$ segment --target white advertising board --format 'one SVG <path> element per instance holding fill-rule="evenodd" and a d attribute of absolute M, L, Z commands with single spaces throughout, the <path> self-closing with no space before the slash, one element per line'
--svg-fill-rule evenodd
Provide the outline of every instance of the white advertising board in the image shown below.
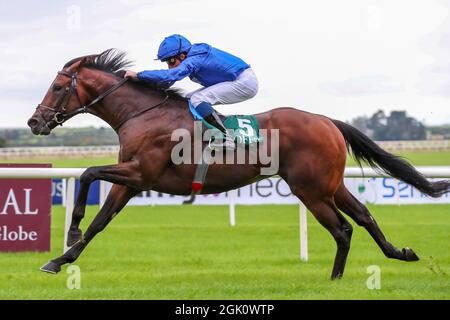
<path fill-rule="evenodd" d="M 345 184 L 352 194 L 363 203 L 384 204 L 405 204 L 450 203 L 450 194 L 448 193 L 437 199 L 432 198 L 425 195 L 409 185 L 391 178 L 345 178 Z M 269 204 L 298 204 L 298 200 L 291 192 L 287 184 L 280 178 L 268 178 L 247 186 L 237 189 L 236 204 L 246 205 Z M 206 205 L 226 205 L 230 203 L 228 192 L 218 194 L 200 195 L 194 197 L 188 196 L 174 196 L 153 191 L 146 191 L 130 200 L 129 205 L 174 205 L 183 204 Z M 111 186 L 109 183 L 106 188 L 107 193 Z"/>

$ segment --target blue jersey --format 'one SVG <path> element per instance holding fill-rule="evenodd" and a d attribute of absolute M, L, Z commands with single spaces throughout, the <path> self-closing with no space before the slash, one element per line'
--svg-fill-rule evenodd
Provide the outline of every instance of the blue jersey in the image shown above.
<path fill-rule="evenodd" d="M 188 76 L 191 80 L 200 84 L 205 87 L 207 87 L 222 82 L 229 81 L 233 81 L 246 69 L 251 66 L 239 58 L 226 52 L 222 51 L 207 44 L 202 43 L 200 44 L 193 44 L 186 57 L 177 67 L 166 70 L 155 70 L 139 72 L 137 75 L 140 80 L 151 82 L 161 87 L 169 87 L 175 82 L 183 79 Z"/>

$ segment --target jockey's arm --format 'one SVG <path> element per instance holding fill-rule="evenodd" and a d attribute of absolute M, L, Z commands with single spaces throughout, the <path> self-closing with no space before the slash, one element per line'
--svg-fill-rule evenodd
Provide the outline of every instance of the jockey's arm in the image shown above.
<path fill-rule="evenodd" d="M 193 64 L 186 60 L 182 63 L 176 67 L 171 69 L 165 70 L 147 70 L 137 73 L 137 78 L 142 81 L 150 82 L 162 87 L 169 87 L 175 82 L 181 80 L 189 75 L 194 72 L 195 68 Z"/>

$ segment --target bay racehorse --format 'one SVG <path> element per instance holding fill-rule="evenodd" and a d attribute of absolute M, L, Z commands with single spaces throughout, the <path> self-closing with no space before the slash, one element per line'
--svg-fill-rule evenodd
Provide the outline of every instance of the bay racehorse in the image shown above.
<path fill-rule="evenodd" d="M 194 122 L 189 110 L 187 100 L 175 91 L 169 91 L 146 84 L 123 79 L 124 68 L 129 66 L 124 53 L 110 49 L 100 54 L 81 57 L 69 61 L 58 74 L 45 96 L 27 123 L 35 135 L 47 135 L 56 127 L 79 113 L 90 113 L 106 121 L 118 134 L 120 145 L 118 164 L 90 167 L 81 176 L 79 193 L 74 210 L 67 242 L 71 247 L 66 253 L 43 266 L 41 270 L 52 273 L 58 273 L 64 264 L 74 262 L 95 235 L 104 229 L 132 197 L 145 190 L 151 190 L 178 195 L 190 195 L 196 164 L 175 165 L 171 159 L 171 150 L 177 142 L 171 140 L 171 132 L 180 128 L 193 132 Z M 346 188 L 343 182 L 347 151 L 351 152 L 359 164 L 363 162 L 415 187 L 422 192 L 433 197 L 438 197 L 449 191 L 450 181 L 430 182 L 403 159 L 385 151 L 358 130 L 343 122 L 292 108 L 279 108 L 255 115 L 262 129 L 279 129 L 279 169 L 277 173 L 287 182 L 293 194 L 303 202 L 318 221 L 331 233 L 337 244 L 337 251 L 331 276 L 332 280 L 342 277 L 351 242 L 352 226 L 344 217 L 342 211 L 367 230 L 387 257 L 405 261 L 417 261 L 418 257 L 411 248 L 398 249 L 388 242 L 366 206 L 357 200 Z M 203 193 L 223 192 L 265 178 L 260 173 L 262 163 L 252 164 L 211 164 L 205 183 Z M 78 225 L 84 216 L 89 186 L 95 180 L 110 181 L 113 185 L 104 204 L 83 235 Z"/>

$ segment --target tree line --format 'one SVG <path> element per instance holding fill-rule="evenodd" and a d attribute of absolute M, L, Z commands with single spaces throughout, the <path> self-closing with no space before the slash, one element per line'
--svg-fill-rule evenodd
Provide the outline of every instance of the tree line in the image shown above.
<path fill-rule="evenodd" d="M 374 140 L 379 141 L 417 140 L 444 139 L 450 139 L 450 124 L 435 126 L 426 126 L 418 120 L 412 117 L 408 116 L 406 111 L 393 111 L 388 115 L 382 110 L 378 110 L 371 116 L 362 116 L 355 118 L 350 123 Z"/>
<path fill-rule="evenodd" d="M 407 111 L 392 111 L 388 116 L 383 110 L 379 110 L 371 116 L 361 116 L 356 118 L 351 121 L 351 124 L 363 132 L 374 140 L 378 141 L 401 140 L 426 140 L 429 133 L 430 135 L 429 129 L 422 123 L 416 119 L 407 115 Z"/>
<path fill-rule="evenodd" d="M 23 128 L 17 129 L 0 129 L 0 147 L 21 147 L 44 146 L 91 146 L 114 145 L 118 145 L 118 139 L 116 134 L 113 129 L 102 127 L 98 128 L 92 127 L 86 127 L 84 128 L 58 128 L 58 130 L 54 130 L 49 136 L 39 136 L 33 135 L 30 129 Z"/>

